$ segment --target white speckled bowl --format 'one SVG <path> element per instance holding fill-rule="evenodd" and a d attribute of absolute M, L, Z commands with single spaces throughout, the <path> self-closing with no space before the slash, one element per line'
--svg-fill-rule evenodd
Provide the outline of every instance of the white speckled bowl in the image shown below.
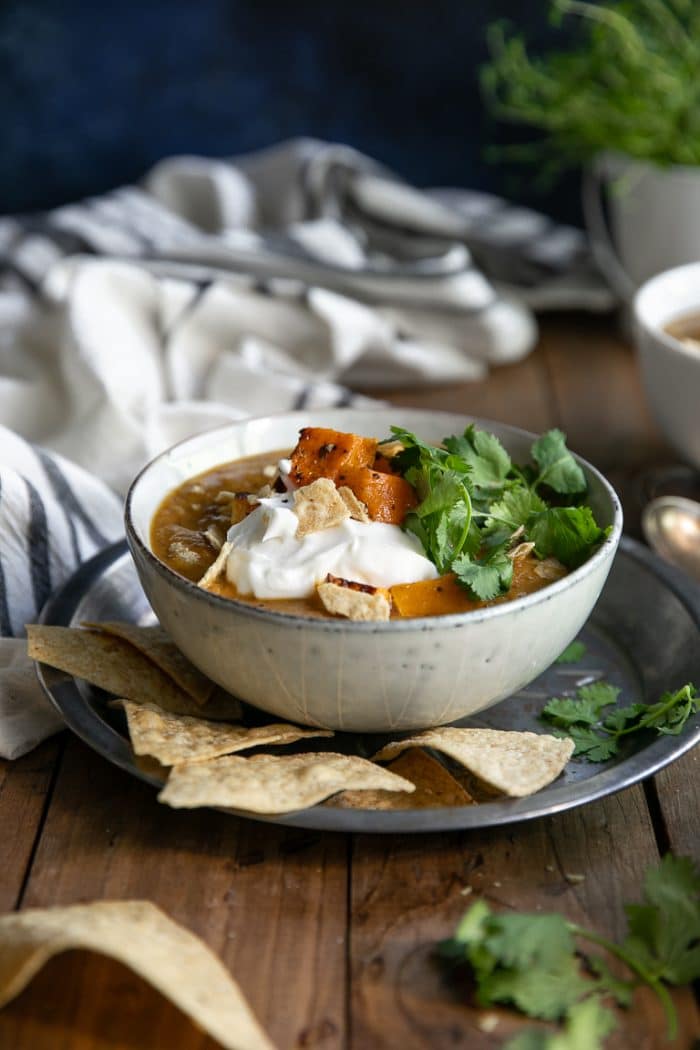
<path fill-rule="evenodd" d="M 641 372 L 647 397 L 653 413 L 665 436 L 685 460 L 700 470 L 700 352 L 686 346 L 663 329 L 666 325 L 684 316 L 700 312 L 700 261 L 665 271 L 645 283 L 637 293 L 633 303 L 636 341 Z"/>
<path fill-rule="evenodd" d="M 154 459 L 133 482 L 126 501 L 126 534 L 142 585 L 161 623 L 192 662 L 215 681 L 243 699 L 285 720 L 349 731 L 382 732 L 423 728 L 453 722 L 494 704 L 528 684 L 559 655 L 584 624 L 606 580 L 622 530 L 622 510 L 614 490 L 594 468 L 580 460 L 589 484 L 589 502 L 601 527 L 612 525 L 609 537 L 583 567 L 532 595 L 485 609 L 447 616 L 372 623 L 294 617 L 212 595 L 176 574 L 153 555 L 150 544 L 150 522 L 164 496 L 183 481 L 220 463 L 261 452 L 294 447 L 301 426 L 319 425 L 381 438 L 388 435 L 390 424 L 400 424 L 432 442 L 463 430 L 471 420 L 460 416 L 395 407 L 378 410 L 340 409 L 294 413 L 233 423 L 182 442 Z M 483 421 L 479 424 L 497 435 L 516 461 L 527 461 L 533 435 L 505 425 Z"/>

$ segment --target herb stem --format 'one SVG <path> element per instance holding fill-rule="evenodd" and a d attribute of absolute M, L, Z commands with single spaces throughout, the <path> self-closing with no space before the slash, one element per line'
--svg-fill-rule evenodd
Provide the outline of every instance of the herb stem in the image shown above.
<path fill-rule="evenodd" d="M 669 992 L 657 976 L 650 972 L 621 947 L 601 935 L 572 923 L 567 923 L 568 929 L 573 935 L 592 942 L 598 945 L 620 960 L 645 983 L 654 990 L 662 1004 L 667 1020 L 669 1041 L 677 1037 L 678 1030 L 677 1014 Z"/>

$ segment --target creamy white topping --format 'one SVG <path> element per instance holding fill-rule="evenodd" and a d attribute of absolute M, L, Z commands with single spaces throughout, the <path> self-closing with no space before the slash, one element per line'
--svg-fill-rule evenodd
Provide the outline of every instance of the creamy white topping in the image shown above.
<path fill-rule="evenodd" d="M 438 574 L 434 565 L 424 554 L 419 540 L 396 525 L 376 522 L 363 523 L 350 519 L 335 527 L 308 534 L 299 539 L 294 536 L 300 521 L 293 509 L 293 496 L 285 494 L 261 499 L 259 506 L 239 523 L 229 529 L 227 539 L 233 546 L 226 563 L 226 577 L 241 594 L 270 599 L 308 598 L 329 573 L 342 578 L 378 587 L 436 578 Z"/>

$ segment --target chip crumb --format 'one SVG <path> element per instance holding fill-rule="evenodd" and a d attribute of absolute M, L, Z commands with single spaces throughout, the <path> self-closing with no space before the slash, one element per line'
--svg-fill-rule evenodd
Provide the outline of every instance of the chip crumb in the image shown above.
<path fill-rule="evenodd" d="M 536 545 L 532 542 L 523 542 L 518 544 L 510 550 L 508 552 L 508 557 L 513 561 L 522 559 L 528 556 Z"/>
<path fill-rule="evenodd" d="M 262 472 L 263 476 L 270 479 L 275 477 L 277 473 L 277 468 L 275 464 L 268 464 L 263 467 Z"/>
<path fill-rule="evenodd" d="M 229 555 L 233 549 L 233 545 L 229 541 L 225 541 L 222 546 L 216 559 L 198 582 L 199 587 L 206 590 L 215 582 L 222 573 Z"/>
<path fill-rule="evenodd" d="M 355 494 L 348 486 L 340 486 L 338 492 L 346 506 L 352 519 L 364 523 L 369 523 L 371 520 L 366 506 Z"/>
<path fill-rule="evenodd" d="M 168 556 L 187 564 L 194 564 L 198 562 L 200 557 L 197 552 L 192 550 L 180 540 L 173 540 L 168 547 Z"/>
<path fill-rule="evenodd" d="M 569 883 L 574 885 L 582 883 L 585 881 L 585 875 L 581 873 L 564 872 L 564 877 Z"/>
<path fill-rule="evenodd" d="M 547 864 L 544 869 L 549 872 L 553 872 L 555 871 L 555 867 L 551 864 Z"/>
<path fill-rule="evenodd" d="M 477 1021 L 477 1027 L 482 1031 L 488 1034 L 495 1030 L 499 1023 L 499 1019 L 497 1015 L 492 1013 L 489 1013 L 480 1015 Z"/>
<path fill-rule="evenodd" d="M 472 886 L 466 885 L 460 891 L 461 896 L 468 896 L 472 894 L 473 890 Z"/>
<path fill-rule="evenodd" d="M 350 512 L 344 500 L 339 494 L 333 481 L 327 478 L 319 478 L 310 484 L 294 491 L 294 509 L 300 522 L 295 533 L 298 539 L 312 533 L 335 527 L 350 517 Z"/>
<path fill-rule="evenodd" d="M 330 576 L 317 587 L 317 593 L 326 611 L 353 621 L 389 621 L 391 612 L 391 598 L 389 592 L 382 588 L 375 588 Z"/>

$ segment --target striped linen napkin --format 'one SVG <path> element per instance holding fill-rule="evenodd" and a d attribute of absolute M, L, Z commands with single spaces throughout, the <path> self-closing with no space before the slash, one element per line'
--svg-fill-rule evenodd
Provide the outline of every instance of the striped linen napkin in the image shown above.
<path fill-rule="evenodd" d="M 489 366 L 522 358 L 535 343 L 536 327 L 531 307 L 609 307 L 611 297 L 595 274 L 581 234 L 489 196 L 461 191 L 417 191 L 353 149 L 309 140 L 298 140 L 230 162 L 180 157 L 159 163 L 142 184 L 40 215 L 0 219 L 0 756 L 17 757 L 58 727 L 58 718 L 43 701 L 23 652 L 23 624 L 35 620 L 45 599 L 85 558 L 122 533 L 120 499 L 132 476 L 148 458 L 181 438 L 233 419 L 292 408 L 370 403 L 352 389 L 483 379 Z"/>

